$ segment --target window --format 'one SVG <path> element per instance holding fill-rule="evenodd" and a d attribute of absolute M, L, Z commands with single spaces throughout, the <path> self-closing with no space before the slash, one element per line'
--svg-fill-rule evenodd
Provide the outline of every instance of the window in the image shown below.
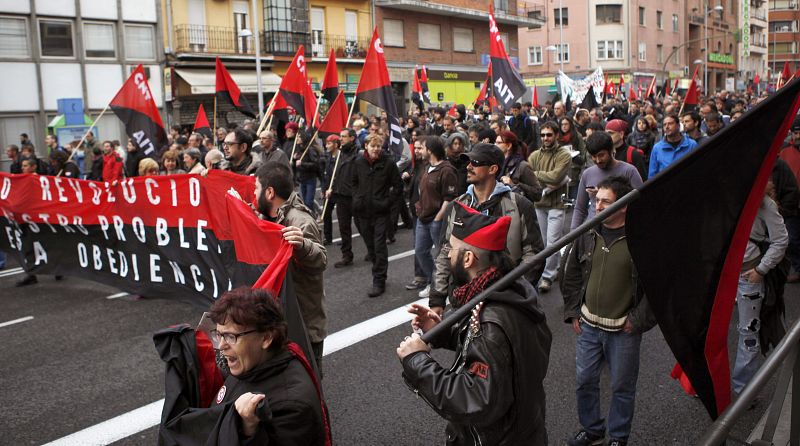
<path fill-rule="evenodd" d="M 638 44 L 638 60 L 641 61 L 646 61 L 646 43 L 643 42 Z"/>
<path fill-rule="evenodd" d="M 384 46 L 397 47 L 404 47 L 403 20 L 385 19 L 383 20 L 384 30 L 383 42 Z"/>
<path fill-rule="evenodd" d="M 459 52 L 474 52 L 473 39 L 473 30 L 470 28 L 465 28 L 453 27 L 453 50 Z"/>
<path fill-rule="evenodd" d="M 621 40 L 615 41 L 608 41 L 602 40 L 597 42 L 597 56 L 598 60 L 623 59 L 623 44 Z"/>
<path fill-rule="evenodd" d="M 622 5 L 596 5 L 596 24 L 621 23 Z"/>
<path fill-rule="evenodd" d="M 510 51 L 509 33 L 500 33 L 501 41 L 503 42 L 504 48 L 508 54 Z"/>
<path fill-rule="evenodd" d="M 86 58 L 116 58 L 116 36 L 114 30 L 114 25 L 109 23 L 96 23 L 84 22 L 83 27 L 84 32 L 83 37 Z"/>
<path fill-rule="evenodd" d="M 532 46 L 528 48 L 528 65 L 540 65 L 543 63 L 542 56 L 542 46 Z"/>
<path fill-rule="evenodd" d="M 22 18 L 0 17 L 0 56 L 17 57 L 25 57 L 30 56 L 30 49 L 28 37 L 28 24 L 26 19 Z"/>
<path fill-rule="evenodd" d="M 568 8 L 559 8 L 561 9 L 556 8 L 554 11 L 554 26 L 558 27 L 558 26 L 562 25 L 564 26 L 568 26 Z"/>
<path fill-rule="evenodd" d="M 555 45 L 556 47 L 556 52 L 555 56 L 556 58 L 555 62 L 558 63 L 565 62 L 563 63 L 568 63 L 570 58 L 569 53 L 569 44 L 562 44 L 559 51 L 559 45 Z"/>
<path fill-rule="evenodd" d="M 792 25 L 792 21 L 771 21 L 770 24 L 771 32 L 788 32 L 792 31 L 793 27 Z"/>
<path fill-rule="evenodd" d="M 679 58 L 680 53 L 678 50 L 678 48 L 673 46 L 672 48 L 673 60 L 673 64 L 678 65 L 680 64 L 680 56 Z"/>
<path fill-rule="evenodd" d="M 672 17 L 672 31 L 675 32 L 679 32 L 679 21 L 678 16 L 677 14 L 673 14 Z"/>
<path fill-rule="evenodd" d="M 656 11 L 656 24 L 658 29 L 663 29 L 663 12 L 661 11 Z"/>
<path fill-rule="evenodd" d="M 427 49 L 440 50 L 441 46 L 440 25 L 422 23 L 418 23 L 418 29 L 419 49 Z"/>
<path fill-rule="evenodd" d="M 769 45 L 769 54 L 781 54 L 792 53 L 795 51 L 794 46 L 794 42 L 770 42 Z"/>
<path fill-rule="evenodd" d="M 509 4 L 508 0 L 494 0 L 494 5 L 495 11 L 506 13 L 508 13 L 509 7 L 508 2 Z"/>
<path fill-rule="evenodd" d="M 67 21 L 45 20 L 39 20 L 41 51 L 42 56 L 59 57 L 74 57 L 73 37 L 72 22 Z"/>
<path fill-rule="evenodd" d="M 657 45 L 657 63 L 662 63 L 664 62 L 663 45 Z"/>
<path fill-rule="evenodd" d="M 645 16 L 646 18 L 645 12 L 645 8 L 643 7 L 639 7 L 639 25 L 641 26 L 645 26 Z"/>
<path fill-rule="evenodd" d="M 154 27 L 147 25 L 125 25 L 125 54 L 127 59 L 142 60 L 153 60 L 156 58 L 155 51 L 155 44 Z"/>

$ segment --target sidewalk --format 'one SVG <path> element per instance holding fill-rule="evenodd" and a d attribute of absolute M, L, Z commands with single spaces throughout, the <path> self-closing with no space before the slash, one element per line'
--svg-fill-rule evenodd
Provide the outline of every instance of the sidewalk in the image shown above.
<path fill-rule="evenodd" d="M 771 444 L 777 446 L 785 446 L 789 444 L 790 435 L 791 415 L 792 382 L 790 381 L 775 431 Z M 752 443 L 760 439 L 762 435 L 770 409 L 768 406 L 766 410 L 747 440 L 749 443 L 757 445 L 768 445 L 771 443 Z"/>

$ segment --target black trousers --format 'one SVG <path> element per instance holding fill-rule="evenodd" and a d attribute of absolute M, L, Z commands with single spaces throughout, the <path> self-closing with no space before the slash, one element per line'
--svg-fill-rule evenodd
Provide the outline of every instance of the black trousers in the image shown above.
<path fill-rule="evenodd" d="M 387 228 L 387 238 L 394 238 L 397 230 L 398 215 L 407 228 L 412 226 L 411 215 L 406 202 L 404 198 L 400 197 L 393 201 L 390 209 L 390 213 Z"/>
<path fill-rule="evenodd" d="M 359 222 L 361 234 L 367 247 L 368 252 L 373 259 L 373 265 L 372 269 L 373 279 L 373 286 L 384 287 L 387 278 L 388 264 L 387 230 L 389 214 L 365 216 L 359 217 Z"/>
<path fill-rule="evenodd" d="M 352 209 L 352 197 L 336 194 L 332 194 L 331 201 L 335 202 L 336 213 L 338 220 L 341 239 L 341 250 L 343 259 L 353 259 L 352 242 L 352 227 L 351 222 L 355 221 L 358 228 L 358 223 L 353 214 Z M 329 201 L 329 213 L 332 206 Z"/>
<path fill-rule="evenodd" d="M 325 241 L 332 241 L 333 239 L 332 223 L 333 217 L 334 207 L 337 201 L 337 194 L 332 194 L 327 203 L 327 207 L 323 216 L 323 232 Z"/>

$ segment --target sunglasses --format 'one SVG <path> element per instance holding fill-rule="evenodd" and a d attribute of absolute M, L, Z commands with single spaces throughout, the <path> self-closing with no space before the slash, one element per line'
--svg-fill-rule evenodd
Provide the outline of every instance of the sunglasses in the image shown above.
<path fill-rule="evenodd" d="M 554 133 L 540 133 L 540 136 L 546 138 L 555 136 L 554 135 Z"/>
<path fill-rule="evenodd" d="M 489 161 L 482 161 L 475 159 L 471 159 L 469 163 L 474 167 L 479 167 L 490 166 L 494 164 Z"/>

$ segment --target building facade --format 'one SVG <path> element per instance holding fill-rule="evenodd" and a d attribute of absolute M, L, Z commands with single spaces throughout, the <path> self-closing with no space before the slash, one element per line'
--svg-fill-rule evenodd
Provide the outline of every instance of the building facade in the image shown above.
<path fill-rule="evenodd" d="M 336 55 L 340 86 L 352 101 L 371 36 L 372 24 L 371 3 L 367 0 L 169 0 L 162 4 L 164 19 L 164 44 L 167 49 L 167 65 L 165 76 L 173 85 L 168 95 L 167 109 L 174 123 L 191 126 L 195 120 L 198 107 L 202 103 L 213 126 L 214 114 L 215 60 L 219 56 L 253 108 L 258 106 L 256 68 L 256 39 L 258 39 L 262 74 L 263 103 L 267 104 L 276 91 L 299 45 L 304 45 L 308 74 L 314 88 L 318 91 L 331 49 Z M 240 121 L 245 118 L 229 104 L 217 103 L 216 119 L 221 127 L 228 121 Z"/>
<path fill-rule="evenodd" d="M 408 110 L 414 67 L 423 65 L 427 67 L 431 100 L 434 104 L 473 103 L 486 77 L 489 58 L 489 32 L 488 9 L 476 9 L 488 3 L 463 0 L 418 1 L 414 0 L 374 0 L 376 24 L 382 37 L 386 59 L 398 103 L 398 110 L 402 115 Z M 518 28 L 543 24 L 541 6 L 519 0 L 494 0 L 495 18 L 506 49 L 512 61 L 518 65 L 519 57 Z"/>
<path fill-rule="evenodd" d="M 738 46 L 739 62 L 739 74 L 737 86 L 738 89 L 746 88 L 748 81 L 752 81 L 757 73 L 760 78 L 765 78 L 767 69 L 768 21 L 768 4 L 766 0 L 742 0 L 740 11 L 740 24 L 739 28 L 741 36 Z"/>
<path fill-rule="evenodd" d="M 688 25 L 685 36 L 685 41 L 688 49 L 687 60 L 692 71 L 698 66 L 698 83 L 703 93 L 712 93 L 722 90 L 731 90 L 735 88 L 739 62 L 737 38 L 739 31 L 741 0 L 688 0 L 686 4 L 686 12 L 688 19 Z"/>
<path fill-rule="evenodd" d="M 0 97 L 0 140 L 4 145 L 20 143 L 19 134 L 27 133 L 40 156 L 47 156 L 44 140 L 45 135 L 52 130 L 49 126 L 59 115 L 58 106 L 59 99 L 80 99 L 89 121 L 95 119 L 111 100 L 130 73 L 139 64 L 143 64 L 157 107 L 163 107 L 164 92 L 162 85 L 163 48 L 160 37 L 160 11 L 156 0 L 0 0 L 0 82 L 3 86 L 3 93 Z M 97 122 L 95 134 L 99 140 L 126 140 L 124 128 L 118 118 L 109 109 Z M 57 132 L 63 144 L 79 138 L 84 133 L 77 130 L 72 134 Z M 9 164 L 4 151 L 0 155 L 0 170 L 7 171 Z"/>
<path fill-rule="evenodd" d="M 769 11 L 768 22 L 768 31 L 769 35 L 768 48 L 768 63 L 771 74 L 771 82 L 775 83 L 786 61 L 793 71 L 800 68 L 800 9 L 798 0 L 771 0 L 767 2 Z"/>

